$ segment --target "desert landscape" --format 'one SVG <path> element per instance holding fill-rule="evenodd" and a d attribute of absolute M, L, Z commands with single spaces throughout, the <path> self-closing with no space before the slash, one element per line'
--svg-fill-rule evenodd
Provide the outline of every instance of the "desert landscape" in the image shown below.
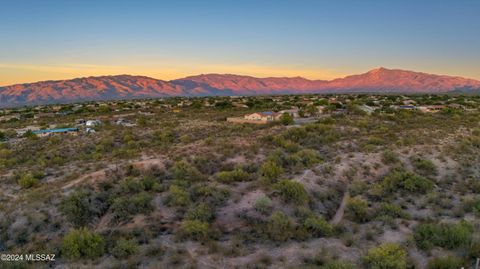
<path fill-rule="evenodd" d="M 1 250 L 7 252 L 56 253 L 55 268 L 411 268 L 452 268 L 473 266 L 479 256 L 480 168 L 480 98 L 476 96 L 446 95 L 285 95 L 279 96 L 174 98 L 131 101 L 96 102 L 3 110 L 1 157 Z M 255 114 L 260 111 L 273 111 L 279 118 L 258 120 L 261 124 L 227 122 L 227 118 Z M 21 263 L 5 263 L 4 268 L 26 268 L 37 265 L 25 261 Z M 76 131 L 43 134 L 40 130 L 68 127 Z"/>

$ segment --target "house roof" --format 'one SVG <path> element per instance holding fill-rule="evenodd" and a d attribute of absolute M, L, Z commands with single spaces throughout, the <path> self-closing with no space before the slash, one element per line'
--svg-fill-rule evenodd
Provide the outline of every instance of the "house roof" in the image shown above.
<path fill-rule="evenodd" d="M 57 129 L 48 129 L 35 131 L 32 133 L 36 134 L 51 133 L 59 133 L 66 132 L 77 131 L 80 129 L 76 128 L 59 128 Z"/>
<path fill-rule="evenodd" d="M 265 111 L 267 112 L 259 112 L 258 114 L 262 115 L 263 116 L 273 116 L 278 114 L 278 113 L 270 111 Z"/>

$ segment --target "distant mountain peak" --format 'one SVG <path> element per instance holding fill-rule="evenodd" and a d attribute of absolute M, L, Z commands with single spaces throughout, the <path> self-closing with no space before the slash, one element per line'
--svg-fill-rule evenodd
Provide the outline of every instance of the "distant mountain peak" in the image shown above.
<path fill-rule="evenodd" d="M 0 107 L 85 101 L 167 97 L 171 96 L 254 95 L 309 93 L 329 93 L 368 92 L 383 93 L 387 92 L 408 93 L 443 93 L 455 91 L 470 92 L 480 92 L 480 81 L 458 77 L 436 75 L 397 69 L 388 69 L 384 67 L 379 67 L 371 70 L 364 74 L 354 75 L 328 81 L 322 80 L 309 80 L 302 77 L 276 77 L 258 78 L 250 76 L 231 74 L 203 74 L 170 81 L 164 81 L 144 76 L 126 75 L 106 76 L 78 78 L 70 80 L 47 81 L 0 87 Z"/>

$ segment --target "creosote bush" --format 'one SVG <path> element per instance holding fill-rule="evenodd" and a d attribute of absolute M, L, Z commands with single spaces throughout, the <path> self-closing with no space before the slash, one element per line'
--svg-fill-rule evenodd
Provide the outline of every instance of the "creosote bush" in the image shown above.
<path fill-rule="evenodd" d="M 182 238 L 188 238 L 194 240 L 200 241 L 209 239 L 210 232 L 210 228 L 209 223 L 198 220 L 184 220 L 181 225 L 179 231 L 179 236 Z"/>
<path fill-rule="evenodd" d="M 303 224 L 306 229 L 315 237 L 329 236 L 333 234 L 333 227 L 322 217 L 318 217 L 314 216 L 306 219 Z"/>
<path fill-rule="evenodd" d="M 104 252 L 105 248 L 105 243 L 103 237 L 85 228 L 81 228 L 72 230 L 65 236 L 62 242 L 61 248 L 62 256 L 70 259 L 87 258 L 94 258 L 102 256 Z"/>
<path fill-rule="evenodd" d="M 211 221 L 214 217 L 214 212 L 210 206 L 208 204 L 204 203 L 200 203 L 200 204 L 188 210 L 185 215 L 185 219 L 190 220 L 197 220 L 205 222 L 207 222 Z"/>
<path fill-rule="evenodd" d="M 32 175 L 31 173 L 29 173 L 22 175 L 18 180 L 18 184 L 19 184 L 21 188 L 26 189 L 31 188 L 38 185 L 39 184 L 39 180 Z"/>
<path fill-rule="evenodd" d="M 448 249 L 455 249 L 462 246 L 467 246 L 471 242 L 474 229 L 473 225 L 470 223 L 463 220 L 456 224 L 448 223 L 423 223 L 418 225 L 414 230 L 414 238 L 418 247 L 422 249 L 430 249 L 435 246 L 442 247 Z"/>
<path fill-rule="evenodd" d="M 418 156 L 412 156 L 410 159 L 411 164 L 412 164 L 418 173 L 425 176 L 429 176 L 437 174 L 437 170 L 436 167 L 432 161 L 424 159 Z"/>
<path fill-rule="evenodd" d="M 412 172 L 401 169 L 395 169 L 385 176 L 381 184 L 384 191 L 388 193 L 393 193 L 400 189 L 408 192 L 417 193 L 425 193 L 433 189 L 434 184 L 430 180 L 416 174 Z"/>
<path fill-rule="evenodd" d="M 282 167 L 277 165 L 274 161 L 268 160 L 270 161 L 267 161 L 261 166 L 260 173 L 262 179 L 265 183 L 270 184 L 277 182 L 279 177 L 284 173 L 282 172 L 284 172 Z"/>
<path fill-rule="evenodd" d="M 123 259 L 135 254 L 138 252 L 138 243 L 133 239 L 129 239 L 122 238 L 118 239 L 114 247 L 111 252 L 116 258 L 118 258 Z"/>
<path fill-rule="evenodd" d="M 169 188 L 167 202 L 170 206 L 184 206 L 188 205 L 191 201 L 189 194 L 185 189 L 179 186 L 175 185 L 171 185 Z"/>
<path fill-rule="evenodd" d="M 368 220 L 369 216 L 369 210 L 367 201 L 361 198 L 357 197 L 353 197 L 353 198 L 348 199 L 346 206 L 345 213 L 347 218 L 350 220 L 357 222 L 364 222 Z"/>
<path fill-rule="evenodd" d="M 100 199 L 98 199 L 93 191 L 89 190 L 80 189 L 74 191 L 62 200 L 59 207 L 60 210 L 66 217 L 71 223 L 78 227 L 85 226 L 89 224 L 97 217 L 101 215 L 105 208 L 105 206 Z"/>
<path fill-rule="evenodd" d="M 113 221 L 122 221 L 127 219 L 131 216 L 137 214 L 150 213 L 153 209 L 152 200 L 152 196 L 144 191 L 140 193 L 128 196 L 124 196 L 114 199 L 111 207 L 113 214 Z"/>
<path fill-rule="evenodd" d="M 397 244 L 391 243 L 387 243 L 371 249 L 369 249 L 367 255 L 363 258 L 366 268 L 371 269 L 403 269 L 407 268 L 407 253 L 402 247 Z"/>
<path fill-rule="evenodd" d="M 271 200 L 268 196 L 264 195 L 260 197 L 255 201 L 254 208 L 258 211 L 264 214 L 266 214 L 271 208 L 272 201 Z"/>
<path fill-rule="evenodd" d="M 241 169 L 236 169 L 232 171 L 223 171 L 216 174 L 216 177 L 219 182 L 225 183 L 229 183 L 245 181 L 249 180 L 249 174 Z"/>
<path fill-rule="evenodd" d="M 290 239 L 294 236 L 295 232 L 295 228 L 292 220 L 288 216 L 281 212 L 274 212 L 270 217 L 266 227 L 268 236 L 271 240 L 280 242 L 282 241 L 286 241 Z"/>
<path fill-rule="evenodd" d="M 429 261 L 427 267 L 429 269 L 455 269 L 464 267 L 467 268 L 466 265 L 463 260 L 454 256 L 447 256 L 445 257 L 436 257 Z"/>
<path fill-rule="evenodd" d="M 285 201 L 290 202 L 301 205 L 305 204 L 309 201 L 309 197 L 307 192 L 302 184 L 291 180 L 282 180 L 276 184 L 275 183 L 274 188 L 279 191 L 280 195 Z"/>
<path fill-rule="evenodd" d="M 174 179 L 179 180 L 184 180 L 192 182 L 200 180 L 204 178 L 204 176 L 194 167 L 185 161 L 183 160 L 175 163 L 171 170 Z"/>

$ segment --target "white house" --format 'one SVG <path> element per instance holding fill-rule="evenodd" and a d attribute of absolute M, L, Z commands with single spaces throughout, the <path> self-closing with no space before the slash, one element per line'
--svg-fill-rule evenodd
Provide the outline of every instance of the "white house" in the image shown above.
<path fill-rule="evenodd" d="M 97 120 L 88 120 L 85 122 L 85 126 L 90 127 L 94 127 L 100 125 L 101 125 L 101 121 Z"/>
<path fill-rule="evenodd" d="M 243 116 L 246 120 L 257 121 L 269 122 L 277 120 L 280 118 L 281 114 L 279 113 L 268 111 L 266 112 L 258 112 Z"/>

